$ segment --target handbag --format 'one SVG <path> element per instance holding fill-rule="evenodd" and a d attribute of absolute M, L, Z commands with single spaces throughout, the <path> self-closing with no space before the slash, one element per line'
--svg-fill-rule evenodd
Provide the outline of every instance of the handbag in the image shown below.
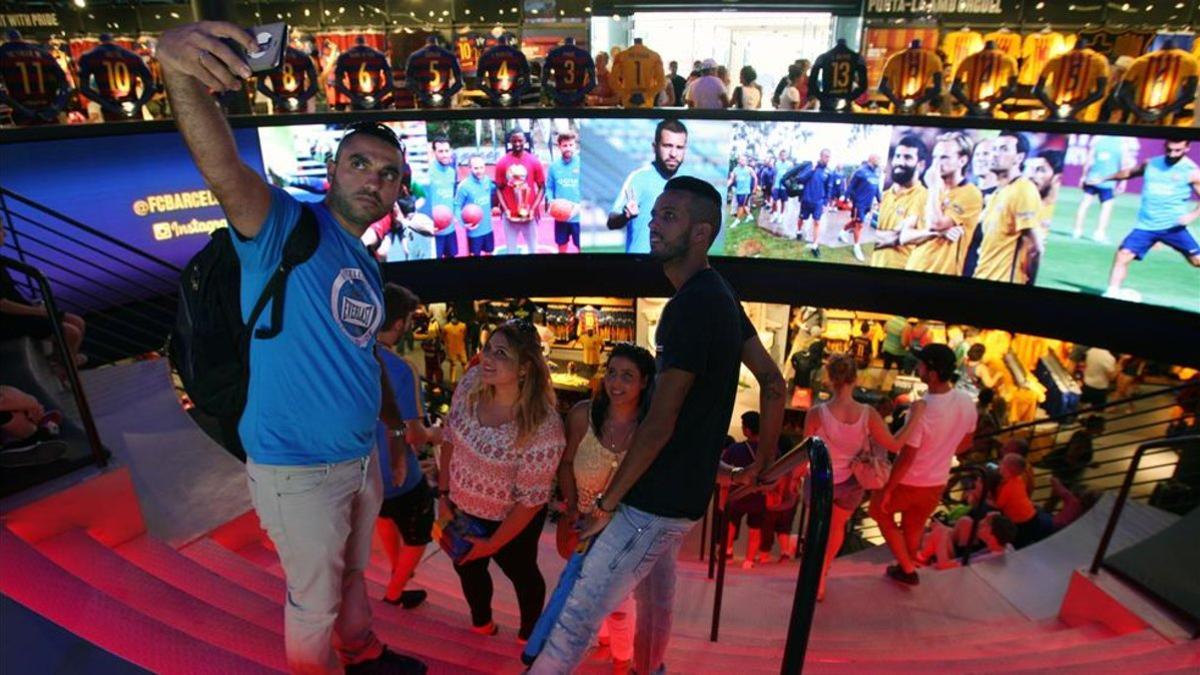
<path fill-rule="evenodd" d="M 891 466 L 884 458 L 878 456 L 870 446 L 869 438 L 864 443 L 864 447 L 852 459 L 850 463 L 851 472 L 861 487 L 866 490 L 877 490 L 883 488 L 890 476 Z"/>
<path fill-rule="evenodd" d="M 487 523 L 457 509 L 454 517 L 442 526 L 438 539 L 439 545 L 447 555 L 456 565 L 461 563 L 462 559 L 469 553 L 473 545 L 466 537 L 484 538 L 491 534 Z"/>
<path fill-rule="evenodd" d="M 570 559 L 577 549 L 579 544 L 580 532 L 577 528 L 577 521 L 567 518 L 565 513 L 557 520 L 556 533 L 556 550 L 563 559 Z"/>

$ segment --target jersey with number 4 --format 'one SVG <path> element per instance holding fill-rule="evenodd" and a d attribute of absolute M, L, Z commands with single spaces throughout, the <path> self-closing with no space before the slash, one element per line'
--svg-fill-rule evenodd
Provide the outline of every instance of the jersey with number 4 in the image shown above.
<path fill-rule="evenodd" d="M 9 42 L 0 46 L 0 76 L 10 97 L 22 105 L 35 110 L 41 109 L 51 106 L 56 100 L 61 87 L 65 84 L 65 75 L 51 55 L 33 44 L 21 42 Z"/>
<path fill-rule="evenodd" d="M 500 45 L 487 50 L 478 61 L 477 73 L 482 84 L 492 91 L 501 94 L 511 92 L 519 87 L 527 86 L 529 79 L 529 66 L 526 57 L 517 49 L 508 45 Z"/>
<path fill-rule="evenodd" d="M 139 79 L 142 87 L 152 86 L 152 76 L 142 59 L 136 53 L 114 44 L 101 44 L 83 55 L 79 60 L 80 81 L 85 84 L 94 79 L 96 91 L 106 100 L 116 103 L 137 100 L 137 87 Z"/>

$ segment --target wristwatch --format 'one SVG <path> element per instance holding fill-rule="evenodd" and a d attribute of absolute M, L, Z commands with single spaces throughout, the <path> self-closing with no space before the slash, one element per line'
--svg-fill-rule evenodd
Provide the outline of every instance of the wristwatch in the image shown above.
<path fill-rule="evenodd" d="M 405 429 L 391 429 L 390 432 L 392 438 L 400 439 L 405 437 Z"/>

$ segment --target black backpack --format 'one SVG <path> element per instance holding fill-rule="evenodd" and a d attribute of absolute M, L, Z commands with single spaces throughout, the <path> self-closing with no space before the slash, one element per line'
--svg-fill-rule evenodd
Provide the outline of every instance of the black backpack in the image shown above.
<path fill-rule="evenodd" d="M 251 338 L 271 339 L 282 330 L 286 280 L 291 270 L 311 257 L 319 244 L 319 231 L 315 213 L 303 204 L 299 221 L 285 242 L 282 261 L 268 281 L 247 322 L 243 322 L 240 303 L 241 281 L 240 264 L 231 239 L 235 234 L 226 228 L 215 231 L 209 243 L 188 262 L 181 277 L 177 317 L 168 344 L 168 354 L 189 397 L 201 411 L 218 418 L 239 418 L 245 406 L 249 379 L 249 347 Z M 270 300 L 274 300 L 269 328 L 260 328 L 252 334 L 247 326 L 254 326 Z"/>
<path fill-rule="evenodd" d="M 788 197 L 802 197 L 807 182 L 811 177 L 813 170 L 813 163 L 810 161 L 804 161 L 791 169 L 779 179 L 780 185 L 784 190 Z"/>

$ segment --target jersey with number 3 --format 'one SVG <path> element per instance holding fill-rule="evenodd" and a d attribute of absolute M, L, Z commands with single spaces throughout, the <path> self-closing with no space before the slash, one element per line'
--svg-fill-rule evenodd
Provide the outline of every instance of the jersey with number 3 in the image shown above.
<path fill-rule="evenodd" d="M 552 84 L 553 88 L 565 97 L 580 96 L 590 89 L 595 80 L 594 60 L 586 50 L 576 45 L 562 45 L 552 50 L 547 56 L 544 69 L 547 78 Z"/>
<path fill-rule="evenodd" d="M 37 110 L 50 106 L 56 101 L 58 92 L 65 81 L 64 73 L 49 53 L 30 43 L 18 42 L 10 42 L 0 46 L 0 71 L 6 91 L 10 97 L 22 105 Z"/>

